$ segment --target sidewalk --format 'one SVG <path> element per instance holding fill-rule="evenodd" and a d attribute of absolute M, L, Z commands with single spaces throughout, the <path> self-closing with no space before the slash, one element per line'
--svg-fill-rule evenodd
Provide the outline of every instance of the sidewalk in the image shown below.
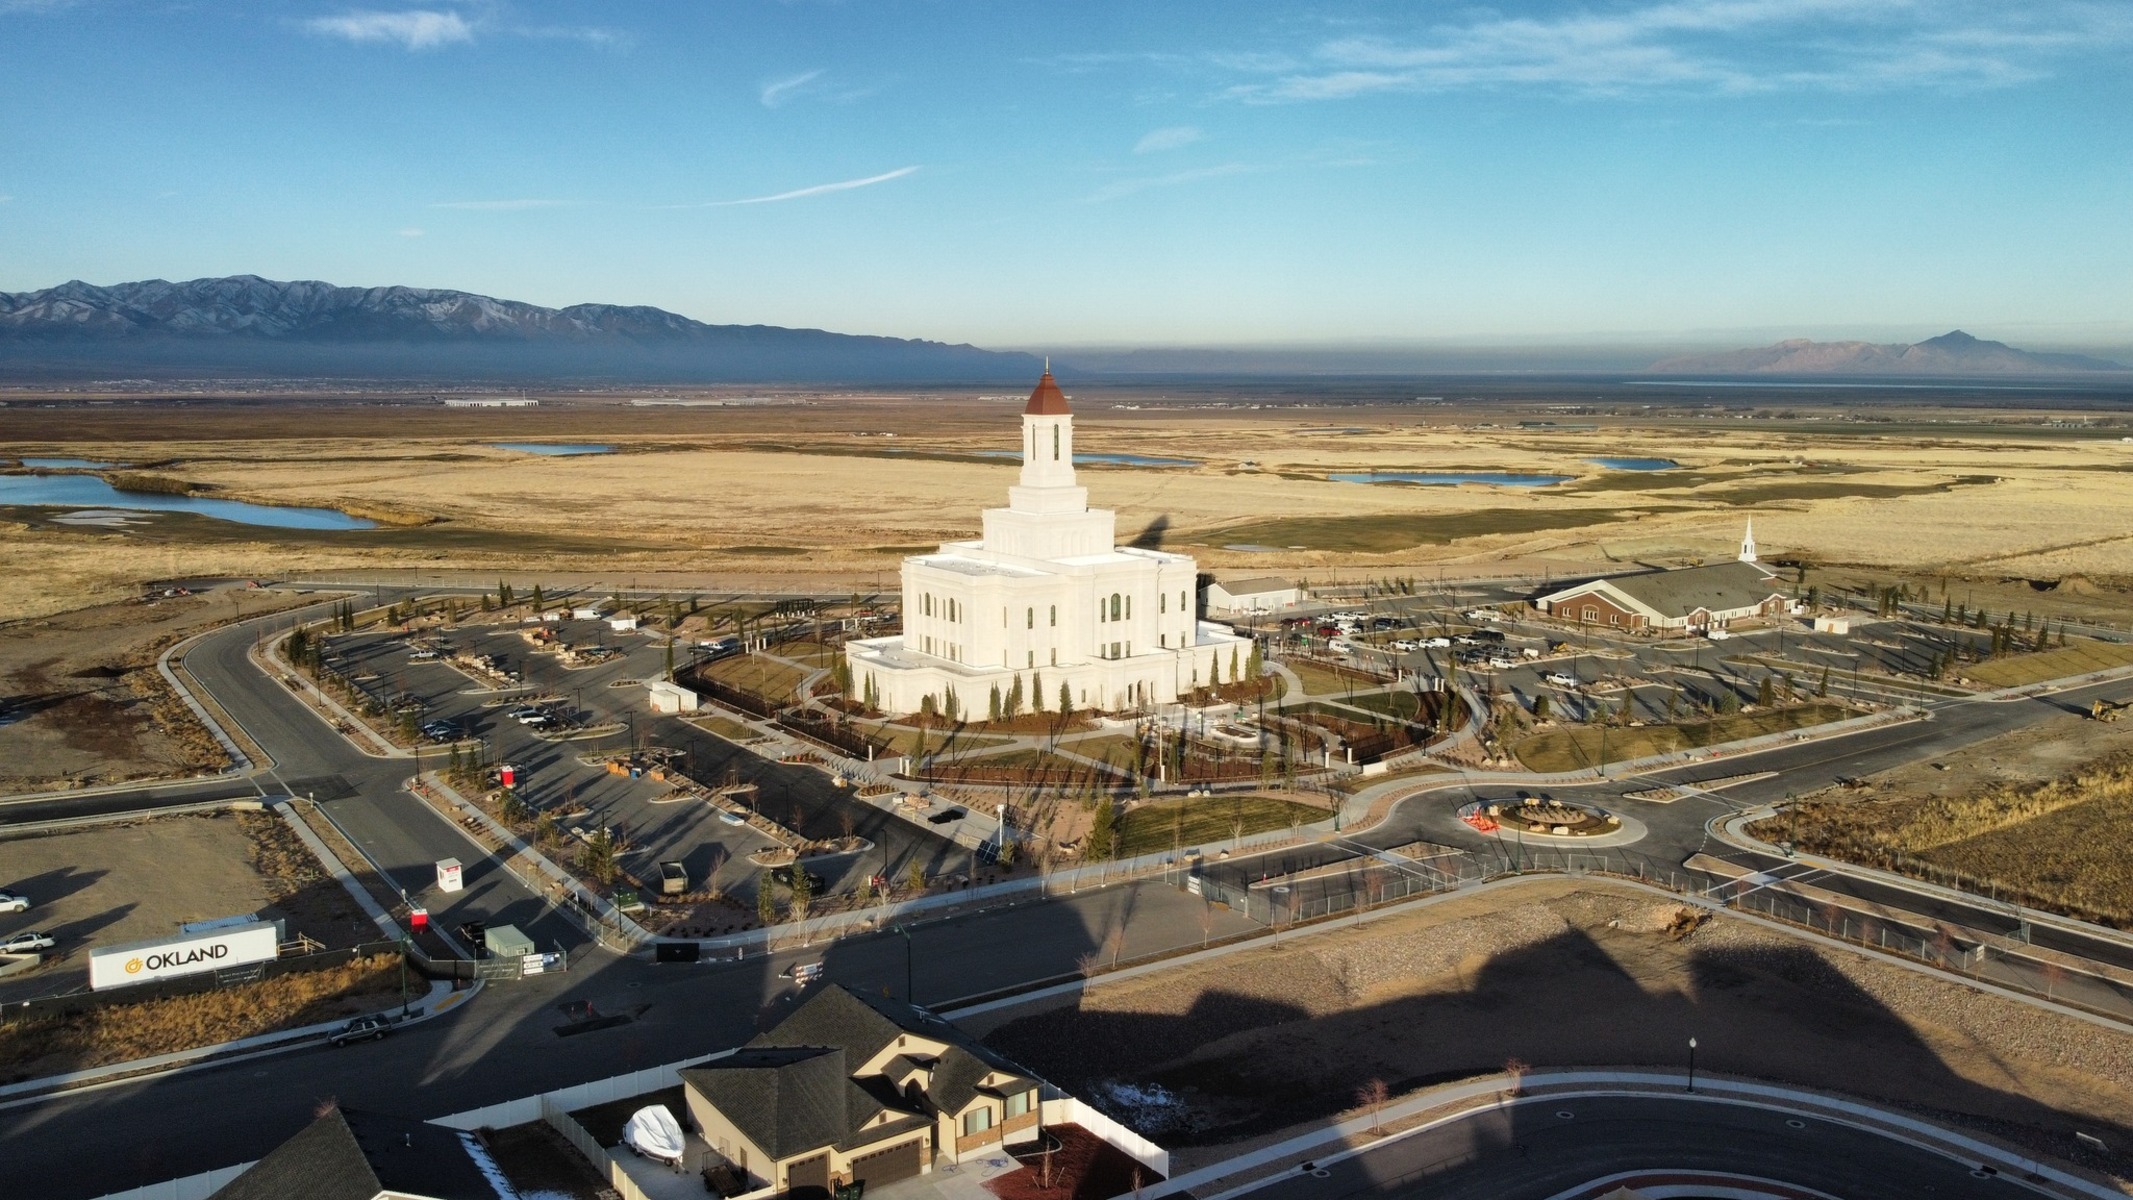
<path fill-rule="evenodd" d="M 1806 1089 L 1698 1074 L 1695 1094 L 1688 1093 L 1686 1073 L 1648 1070 L 1587 1070 L 1527 1074 L 1519 1096 L 1507 1096 L 1508 1077 L 1498 1076 L 1433 1089 L 1388 1106 L 1382 1114 L 1332 1122 L 1287 1140 L 1176 1177 L 1147 1189 L 1145 1199 L 1190 1192 L 1204 1200 L 1232 1200 L 1264 1187 L 1306 1163 L 1316 1168 L 1485 1113 L 1525 1104 L 1554 1103 L 1584 1097 L 1659 1096 L 1704 1103 L 1744 1105 L 1808 1116 L 1887 1137 L 1967 1163 L 1992 1166 L 2010 1179 L 2027 1179 L 2032 1187 L 2050 1196 L 2122 1198 L 2123 1193 L 2100 1178 L 2041 1164 L 2026 1151 L 1991 1138 L 1960 1132 L 1897 1112 Z M 1382 1135 L 1372 1130 L 1415 1122 Z"/>

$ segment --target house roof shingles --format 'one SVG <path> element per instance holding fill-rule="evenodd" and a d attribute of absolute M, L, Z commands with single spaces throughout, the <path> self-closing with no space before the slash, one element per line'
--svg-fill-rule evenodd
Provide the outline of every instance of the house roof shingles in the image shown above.
<path fill-rule="evenodd" d="M 939 1019 L 894 1001 L 854 993 L 830 984 L 775 1026 L 732 1055 L 682 1071 L 682 1078 L 764 1152 L 779 1160 L 834 1144 L 842 1149 L 888 1137 L 928 1121 L 882 1077 L 849 1075 L 907 1033 L 948 1046 L 933 1064 L 925 1099 L 942 1112 L 956 1113 L 970 1102 L 986 1075 L 999 1072 L 1034 1085 L 1027 1073 Z M 862 1131 L 862 1126 L 885 1110 L 909 1114 Z M 890 1062 L 907 1070 L 916 1064 L 901 1054 Z"/>
<path fill-rule="evenodd" d="M 382 1193 L 439 1200 L 498 1200 L 498 1193 L 469 1154 L 455 1130 L 410 1119 L 336 1108 L 320 1117 L 217 1192 L 210 1200 L 370 1200 Z"/>

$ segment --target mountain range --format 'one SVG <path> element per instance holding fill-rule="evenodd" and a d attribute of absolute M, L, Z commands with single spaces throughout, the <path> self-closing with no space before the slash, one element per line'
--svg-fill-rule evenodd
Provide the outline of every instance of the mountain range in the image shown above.
<path fill-rule="evenodd" d="M 1892 374 L 1934 376 L 2027 375 L 2129 370 L 2124 364 L 2078 354 L 2029 352 L 1957 330 L 1913 344 L 1879 344 L 1855 341 L 1827 342 L 1793 339 L 1765 347 L 1667 358 L 1647 368 L 1656 373 L 1835 375 L 1877 375 Z"/>
<path fill-rule="evenodd" d="M 151 280 L 102 287 L 76 281 L 34 292 L 0 293 L 0 374 L 55 377 L 150 373 L 451 379 L 587 379 L 681 383 L 793 381 L 1022 382 L 1038 374 L 1038 358 L 943 343 L 761 325 L 710 325 L 650 306 L 582 304 L 556 309 L 453 290 L 402 287 L 346 288 L 318 281 L 275 281 L 247 275 L 176 282 Z"/>

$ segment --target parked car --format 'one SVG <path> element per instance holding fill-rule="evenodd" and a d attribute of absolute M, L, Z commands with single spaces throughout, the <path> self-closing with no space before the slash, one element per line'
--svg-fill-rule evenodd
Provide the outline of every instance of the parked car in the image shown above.
<path fill-rule="evenodd" d="M 791 888 L 795 879 L 795 869 L 791 864 L 774 868 L 769 874 L 773 882 Z M 823 878 L 809 870 L 805 872 L 811 894 L 819 896 L 823 894 L 826 884 Z"/>
<path fill-rule="evenodd" d="M 1453 643 L 1449 636 L 1437 635 L 1421 639 L 1420 645 L 1426 648 L 1448 648 Z"/>
<path fill-rule="evenodd" d="M 1410 639 L 1396 639 L 1390 643 L 1390 649 L 1400 653 L 1408 653 L 1419 649 L 1418 643 Z"/>
<path fill-rule="evenodd" d="M 1723 629 L 1713 628 L 1706 631 L 1705 636 L 1710 640 L 1727 640 L 1732 636 L 1729 632 Z"/>
<path fill-rule="evenodd" d="M 4 942 L 0 942 L 0 953 L 13 954 L 27 954 L 51 949 L 56 946 L 56 941 L 50 934 L 40 931 L 23 931 L 7 938 Z"/>
<path fill-rule="evenodd" d="M 1550 672 L 1544 676 L 1544 681 L 1554 686 L 1566 688 L 1575 688 L 1581 685 L 1579 679 L 1575 676 L 1560 672 Z"/>
<path fill-rule="evenodd" d="M 731 810 L 720 810 L 719 819 L 722 823 L 735 826 L 743 826 L 747 824 L 746 816 Z"/>
<path fill-rule="evenodd" d="M 329 1041 L 336 1046 L 344 1046 L 357 1041 L 381 1039 L 393 1032 L 393 1023 L 387 1018 L 380 1015 L 354 1018 L 329 1036 Z"/>
<path fill-rule="evenodd" d="M 27 897 L 16 893 L 0 891 L 0 912 L 25 912 L 31 907 L 31 903 Z"/>

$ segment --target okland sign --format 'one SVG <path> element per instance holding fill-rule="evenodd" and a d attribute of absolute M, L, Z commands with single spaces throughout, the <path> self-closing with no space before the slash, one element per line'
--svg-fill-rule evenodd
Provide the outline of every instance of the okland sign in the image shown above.
<path fill-rule="evenodd" d="M 276 959 L 281 938 L 280 921 L 257 921 L 237 926 L 217 928 L 210 932 L 101 948 L 90 951 L 90 981 L 92 989 L 104 989 Z"/>

